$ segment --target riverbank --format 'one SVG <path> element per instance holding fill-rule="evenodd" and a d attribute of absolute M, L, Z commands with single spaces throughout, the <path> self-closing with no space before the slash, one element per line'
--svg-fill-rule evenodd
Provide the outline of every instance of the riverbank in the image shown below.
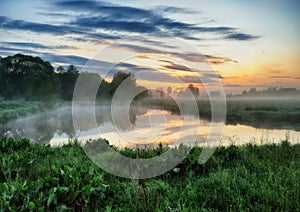
<path fill-rule="evenodd" d="M 15 100 L 13 101 L 0 101 L 0 127 L 2 123 L 3 124 L 7 123 L 9 121 L 14 120 L 20 117 L 25 117 L 29 115 L 32 115 L 37 113 L 64 106 L 68 105 L 72 105 L 68 102 L 64 101 L 50 101 L 46 102 L 40 101 L 31 101 Z"/>
<path fill-rule="evenodd" d="M 282 211 L 297 211 L 300 207 L 300 144 L 290 145 L 286 140 L 279 145 L 266 145 L 258 146 L 250 144 L 241 147 L 233 146 L 219 148 L 204 166 L 197 163 L 201 148 L 193 148 L 187 158 L 174 169 L 158 177 L 145 180 L 130 180 L 116 177 L 105 172 L 94 165 L 84 153 L 82 149 L 77 143 L 61 147 L 52 148 L 48 145 L 33 144 L 27 139 L 19 140 L 0 138 L 1 159 L 0 180 L 0 208 L 4 210 L 29 211 L 42 211 L 55 210 L 66 211 L 67 209 L 76 210 L 125 211 L 196 211 L 217 210 L 224 211 L 229 210 Z M 138 157 L 149 158 L 160 154 L 169 147 L 160 147 L 155 149 L 145 150 L 137 150 L 127 149 L 120 151 L 121 154 L 134 158 Z"/>
<path fill-rule="evenodd" d="M 226 98 L 226 124 L 235 125 L 239 124 L 251 126 L 256 128 L 275 129 L 282 129 L 300 131 L 300 103 L 299 99 L 283 98 L 248 98 Z M 140 105 L 146 106 L 149 108 L 162 109 L 170 111 L 175 114 L 180 114 L 180 111 L 176 101 L 169 99 L 159 98 L 161 99 L 149 99 L 139 102 Z M 199 114 L 202 119 L 210 120 L 211 116 L 211 104 L 209 99 L 205 98 L 198 98 L 196 100 L 199 111 Z M 184 103 L 188 105 L 188 102 Z"/>

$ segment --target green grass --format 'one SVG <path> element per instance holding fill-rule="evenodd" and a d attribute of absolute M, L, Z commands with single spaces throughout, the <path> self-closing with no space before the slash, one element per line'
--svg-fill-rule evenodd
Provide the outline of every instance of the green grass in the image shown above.
<path fill-rule="evenodd" d="M 109 174 L 96 167 L 87 157 L 80 146 L 76 143 L 62 147 L 53 148 L 46 145 L 32 144 L 26 139 L 18 140 L 2 138 L 0 142 L 0 211 L 46 211 L 50 210 L 67 211 L 192 211 L 300 211 L 300 145 L 291 145 L 286 141 L 278 145 L 267 145 L 257 146 L 250 144 L 241 147 L 233 146 L 218 148 L 213 156 L 203 166 L 197 163 L 201 148 L 193 148 L 187 158 L 174 169 L 158 177 L 144 180 L 132 180 L 120 178 Z M 135 150 L 129 149 L 119 150 L 121 154 L 135 158 L 147 158 L 156 156 L 169 148 L 160 146 L 155 149 L 145 150 Z"/>
<path fill-rule="evenodd" d="M 0 127 L 2 123 L 3 124 L 7 123 L 8 121 L 13 120 L 19 117 L 28 115 L 47 110 L 50 108 L 52 108 L 60 106 L 67 103 L 63 102 L 55 101 L 51 102 L 31 101 L 23 101 L 19 100 L 17 101 L 0 101 Z"/>

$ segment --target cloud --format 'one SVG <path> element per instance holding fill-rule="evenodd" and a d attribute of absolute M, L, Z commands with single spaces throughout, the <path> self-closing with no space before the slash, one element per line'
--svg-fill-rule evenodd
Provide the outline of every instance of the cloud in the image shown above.
<path fill-rule="evenodd" d="M 195 14 L 199 13 L 198 11 L 189 9 L 187 8 L 183 8 L 167 6 L 158 6 L 154 8 L 153 11 L 156 11 L 158 13 L 168 13 L 175 14 L 173 13 L 189 14 Z"/>
<path fill-rule="evenodd" d="M 232 33 L 230 34 L 225 36 L 224 38 L 228 40 L 244 41 L 254 40 L 255 39 L 259 38 L 259 36 L 249 35 L 251 34 L 239 33 Z"/>
<path fill-rule="evenodd" d="M 79 48 L 75 46 L 63 45 L 50 46 L 50 45 L 47 46 L 43 44 L 38 43 L 26 42 L 0 42 L 0 46 L 9 47 L 18 47 L 18 51 L 21 50 L 27 51 L 26 50 L 25 48 L 42 49 L 70 49 L 74 50 L 79 49 Z"/>
<path fill-rule="evenodd" d="M 148 25 L 142 22 L 136 21 L 115 21 L 107 18 L 101 17 L 90 17 L 88 18 L 78 18 L 75 22 L 71 23 L 79 27 L 89 28 L 98 29 L 96 28 L 107 30 L 113 30 L 125 32 L 129 32 L 134 33 L 134 32 L 139 33 L 152 33 L 157 31 L 155 26 L 151 25 Z"/>
<path fill-rule="evenodd" d="M 214 56 L 210 55 L 205 55 L 205 56 L 208 60 L 211 63 L 215 65 L 222 64 L 230 62 L 239 63 L 235 60 L 233 60 L 227 57 Z"/>
<path fill-rule="evenodd" d="M 9 46 L 24 47 L 32 48 L 45 49 L 49 49 L 49 46 L 46 46 L 42 44 L 37 43 L 25 42 L 0 42 L 0 45 Z"/>
<path fill-rule="evenodd" d="M 205 78 L 214 79 L 224 79 L 224 77 L 219 74 L 213 73 L 203 73 L 201 77 Z"/>
<path fill-rule="evenodd" d="M 83 1 L 78 1 L 69 0 L 65 1 L 56 1 L 48 3 L 50 9 L 56 12 L 50 12 L 38 13 L 41 15 L 51 16 L 60 20 L 61 24 L 57 25 L 46 23 L 40 23 L 21 20 L 14 20 L 4 16 L 0 16 L 0 29 L 28 31 L 38 33 L 45 33 L 55 35 L 71 35 L 76 34 L 82 37 L 77 39 L 96 40 L 106 39 L 111 40 L 119 39 L 123 36 L 129 33 L 148 34 L 152 34 L 160 36 L 175 36 L 192 40 L 201 40 L 198 33 L 212 33 L 221 36 L 225 39 L 230 40 L 252 40 L 258 38 L 257 36 L 239 32 L 235 28 L 226 26 L 209 27 L 205 27 L 194 24 L 187 23 L 166 17 L 163 13 L 159 13 L 157 8 L 152 9 L 144 9 L 114 4 L 102 1 L 93 1 L 89 0 Z M 159 6 L 160 10 L 168 12 L 187 13 L 191 14 L 194 11 L 175 7 L 171 7 Z"/>
<path fill-rule="evenodd" d="M 91 17 L 78 17 L 75 21 L 68 23 L 81 28 L 96 29 L 100 29 L 110 31 L 115 31 L 135 33 L 142 33 L 153 34 L 163 36 L 169 35 L 176 36 L 192 40 L 202 40 L 199 37 L 191 36 L 191 34 L 200 33 L 209 33 L 229 35 L 233 35 L 235 29 L 230 27 L 200 27 L 193 24 L 184 23 L 160 16 L 148 11 L 142 10 L 145 14 L 140 17 L 141 11 L 136 14 L 132 14 L 131 8 L 126 12 L 127 7 L 123 13 L 128 15 L 115 15 L 115 6 L 112 14 L 108 14 L 104 15 L 103 14 Z M 246 36 L 250 37 L 252 35 L 243 34 L 245 38 Z M 241 40 L 241 38 L 239 37 L 236 39 Z M 235 39 L 231 36 L 231 40 Z"/>
<path fill-rule="evenodd" d="M 176 49 L 177 47 L 169 43 L 167 45 L 165 42 L 161 41 L 148 39 L 147 37 L 139 36 L 140 37 L 136 36 L 135 35 L 134 40 L 135 42 L 139 42 L 142 43 L 140 44 L 144 46 L 146 45 L 157 46 L 170 49 Z"/>
<path fill-rule="evenodd" d="M 25 54 L 32 54 L 37 55 L 38 53 L 37 51 L 26 49 L 18 48 L 8 47 L 0 46 L 0 51 L 2 51 L 1 54 L 3 56 L 8 56 L 12 54 L 22 53 Z"/>
<path fill-rule="evenodd" d="M 189 72 L 193 71 L 189 68 L 188 67 L 177 64 L 171 64 L 173 65 L 168 65 L 164 66 L 165 68 L 170 69 L 176 70 L 179 71 L 185 71 Z"/>
<path fill-rule="evenodd" d="M 251 85 L 237 84 L 230 84 L 226 83 L 222 85 L 225 87 L 239 88 L 244 87 L 251 87 Z"/>
<path fill-rule="evenodd" d="M 203 85 L 204 84 L 206 85 L 210 84 L 211 86 L 212 82 L 214 84 L 218 84 L 218 79 L 214 78 L 210 78 L 202 76 L 201 77 L 191 76 L 180 76 L 179 78 L 185 83 L 190 83 Z M 203 82 L 201 80 L 202 78 Z"/>
<path fill-rule="evenodd" d="M 294 80 L 294 77 L 290 76 L 271 76 L 270 78 L 276 79 L 287 78 L 293 78 Z"/>
<path fill-rule="evenodd" d="M 138 73 L 136 74 L 138 78 L 138 79 L 143 80 L 155 82 L 170 83 L 178 83 L 178 78 L 177 78 L 173 76 L 168 73 L 157 71 L 145 71 L 140 74 Z"/>
<path fill-rule="evenodd" d="M 63 35 L 73 31 L 69 29 L 64 26 L 59 26 L 47 24 L 37 23 L 30 22 L 19 20 L 15 20 L 8 18 L 4 16 L 0 16 L 0 28 L 4 29 L 15 30 L 22 30 L 40 33 L 47 33 L 57 35 Z"/>
<path fill-rule="evenodd" d="M 181 22 L 170 18 L 164 17 L 160 11 L 183 13 L 188 13 L 190 14 L 196 12 L 187 9 L 172 7 L 160 6 L 151 10 L 150 8 L 149 10 L 138 8 L 108 3 L 103 1 L 93 1 L 89 0 L 85 1 L 76 1 L 71 0 L 67 1 L 57 1 L 51 4 L 58 10 L 77 12 L 85 15 L 74 17 L 76 19 L 68 24 L 89 29 L 101 29 L 109 31 L 113 31 L 137 33 L 152 33 L 158 35 L 172 35 L 188 39 L 199 40 L 199 38 L 191 35 L 198 33 L 211 33 L 225 35 L 225 39 L 236 40 L 246 40 L 255 39 L 256 36 L 238 32 L 235 28 L 223 26 L 215 27 L 201 27 L 197 25 Z"/>
<path fill-rule="evenodd" d="M 72 64 L 76 66 L 82 66 L 86 64 L 86 63 L 89 59 L 85 57 L 78 56 L 72 55 L 60 55 L 48 53 L 42 53 L 42 55 L 41 57 L 45 60 L 57 63 Z"/>
<path fill-rule="evenodd" d="M 192 71 L 189 67 L 182 65 L 179 64 L 168 60 L 159 60 L 159 62 L 161 62 L 165 64 L 166 65 L 162 65 L 163 68 L 164 66 L 164 68 L 173 70 L 180 71 L 192 72 Z"/>
<path fill-rule="evenodd" d="M 215 56 L 211 55 L 205 55 L 194 53 L 180 53 L 172 51 L 162 51 L 160 50 L 147 47 L 140 46 L 129 44 L 119 44 L 115 45 L 115 48 L 120 48 L 124 49 L 138 53 L 151 54 L 159 54 L 171 56 L 179 58 L 187 61 L 194 62 L 208 62 L 217 65 L 226 63 L 231 62 L 237 63 L 237 61 L 226 57 Z"/>
<path fill-rule="evenodd" d="M 37 23 L 20 20 L 14 20 L 4 16 L 0 16 L 0 28 L 10 30 L 17 30 L 28 31 L 38 33 L 43 33 L 55 35 L 59 35 L 76 34 L 84 36 L 84 35 L 88 36 L 92 38 L 101 39 L 114 39 L 119 38 L 118 36 L 110 35 L 93 31 L 88 31 L 84 29 L 72 26 L 68 24 L 61 25 L 57 25 Z"/>

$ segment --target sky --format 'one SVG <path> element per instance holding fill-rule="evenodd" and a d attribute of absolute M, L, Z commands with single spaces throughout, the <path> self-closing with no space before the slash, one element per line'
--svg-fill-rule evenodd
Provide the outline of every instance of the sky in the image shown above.
<path fill-rule="evenodd" d="M 186 86 L 191 83 L 200 89 L 204 86 L 217 86 L 220 82 L 227 93 L 236 93 L 255 87 L 262 89 L 269 87 L 291 87 L 300 88 L 300 45 L 299 41 L 300 27 L 300 1 L 296 0 L 217 0 L 208 1 L 194 0 L 181 1 L 177 0 L 164 0 L 140 1 L 134 0 L 88 1 L 58 0 L 50 1 L 38 0 L 16 1 L 2 0 L 0 4 L 0 56 L 14 55 L 18 53 L 34 55 L 51 62 L 54 67 L 74 64 L 78 69 L 83 71 L 87 70 L 96 72 L 109 80 L 117 71 L 122 71 L 134 73 L 139 84 L 152 88 L 170 86 L 174 89 Z"/>

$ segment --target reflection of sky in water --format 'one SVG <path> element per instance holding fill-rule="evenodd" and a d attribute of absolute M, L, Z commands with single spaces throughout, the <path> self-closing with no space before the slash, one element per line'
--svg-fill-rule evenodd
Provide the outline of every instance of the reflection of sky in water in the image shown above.
<path fill-rule="evenodd" d="M 128 122 L 123 122 L 126 116 L 124 112 L 120 113 L 119 118 L 123 124 L 113 124 L 107 107 L 97 107 L 99 113 L 97 117 L 98 121 L 98 128 L 80 131 L 75 133 L 73 125 L 71 108 L 63 108 L 17 119 L 8 123 L 0 128 L 0 135 L 4 136 L 17 138 L 26 137 L 35 142 L 42 143 L 49 143 L 53 146 L 68 143 L 69 138 L 78 137 L 82 143 L 89 139 L 106 138 L 110 144 L 114 145 L 120 148 L 125 147 L 131 147 L 147 145 L 168 144 L 171 146 L 183 143 L 187 145 L 203 145 L 207 139 L 207 137 L 212 129 L 211 123 L 207 121 L 198 119 L 193 116 L 184 115 L 182 116 L 176 115 L 164 110 L 148 110 L 144 108 L 135 108 L 130 118 L 133 120 L 131 126 L 128 126 Z M 290 143 L 300 143 L 300 131 L 273 129 L 259 129 L 254 127 L 243 125 L 226 125 L 221 140 L 221 145 L 226 145 L 233 144 L 240 145 L 251 142 L 256 144 L 267 143 L 279 143 L 288 136 Z M 212 123 L 214 125 L 218 125 L 218 123 Z"/>
<path fill-rule="evenodd" d="M 232 144 L 241 145 L 245 143 L 245 142 L 249 143 L 258 144 L 275 143 L 279 143 L 283 140 L 284 140 L 288 137 L 289 141 L 293 144 L 298 143 L 300 143 L 300 132 L 295 131 L 291 130 L 281 130 L 273 129 L 275 130 L 265 129 L 260 129 L 248 126 L 242 125 L 226 125 L 224 132 L 223 138 L 221 142 L 221 145 L 225 145 Z"/>
<path fill-rule="evenodd" d="M 152 146 L 160 143 L 164 144 L 168 144 L 171 146 L 183 143 L 187 145 L 203 145 L 205 142 L 212 128 L 211 123 L 206 121 L 200 120 L 190 116 L 178 116 L 166 111 L 150 110 L 143 115 L 137 116 L 134 128 L 124 130 L 115 128 L 113 124 L 109 121 L 102 123 L 98 128 L 83 132 L 81 132 L 77 135 L 79 140 L 83 142 L 89 139 L 106 138 L 110 144 L 114 145 L 120 148 L 127 147 L 131 147 L 147 145 Z M 275 130 L 259 129 L 244 125 L 226 125 L 221 140 L 221 145 L 228 145 L 233 144 L 240 145 L 251 142 L 257 144 L 274 143 L 278 143 L 285 139 L 288 134 L 291 143 L 299 143 L 300 136 L 300 132 L 284 130 Z M 66 134 L 61 135 L 55 134 L 51 141 L 51 145 L 57 145 L 66 142 L 67 138 Z M 218 123 L 212 123 L 214 125 L 218 125 Z"/>

